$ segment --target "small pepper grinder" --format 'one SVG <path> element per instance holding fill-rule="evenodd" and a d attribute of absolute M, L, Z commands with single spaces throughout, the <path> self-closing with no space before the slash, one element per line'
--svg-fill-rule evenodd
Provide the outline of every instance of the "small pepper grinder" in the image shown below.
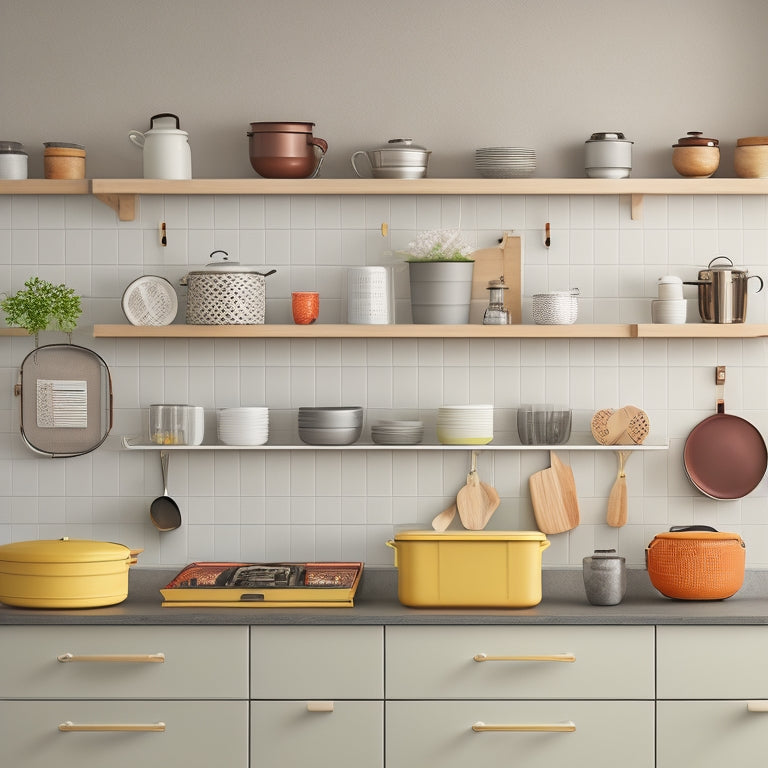
<path fill-rule="evenodd" d="M 509 289 L 509 286 L 505 285 L 503 274 L 499 279 L 489 281 L 487 288 L 489 292 L 489 304 L 484 313 L 483 320 L 483 325 L 506 325 L 510 323 L 510 315 L 504 304 L 504 291 Z"/>
<path fill-rule="evenodd" d="M 606 550 L 596 550 L 592 556 L 583 558 L 583 576 L 587 599 L 592 605 L 615 605 L 621 602 L 626 592 L 626 579 L 625 558 L 617 555 L 615 548 Z"/>

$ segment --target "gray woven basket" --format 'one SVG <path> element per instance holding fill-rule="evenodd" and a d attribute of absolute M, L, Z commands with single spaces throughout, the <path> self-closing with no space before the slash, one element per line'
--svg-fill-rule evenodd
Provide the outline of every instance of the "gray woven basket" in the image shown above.
<path fill-rule="evenodd" d="M 249 272 L 212 272 L 208 273 L 189 273 L 187 280 L 188 290 L 187 295 L 186 318 L 187 324 L 213 325 L 239 325 L 264 324 L 266 299 L 265 276 L 257 273 Z"/>

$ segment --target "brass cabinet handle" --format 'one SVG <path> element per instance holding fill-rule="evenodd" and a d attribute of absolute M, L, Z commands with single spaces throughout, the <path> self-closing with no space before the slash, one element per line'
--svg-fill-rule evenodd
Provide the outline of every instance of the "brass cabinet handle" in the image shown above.
<path fill-rule="evenodd" d="M 69 653 L 65 653 L 57 656 L 57 660 L 62 663 L 75 662 L 106 662 L 151 663 L 164 663 L 165 659 L 165 653 L 145 654 L 110 654 L 82 655 Z"/>
<path fill-rule="evenodd" d="M 484 732 L 575 732 L 576 728 L 575 724 L 571 721 L 560 723 L 543 723 L 521 724 L 488 724 L 478 721 L 472 725 L 472 730 L 479 733 Z"/>
<path fill-rule="evenodd" d="M 768 712 L 768 700 L 755 700 L 747 702 L 747 710 L 750 712 L 764 713 Z"/>
<path fill-rule="evenodd" d="M 111 731 L 118 732 L 163 732 L 167 729 L 165 722 L 150 723 L 122 724 L 90 723 L 76 724 L 70 721 L 66 721 L 58 725 L 58 730 L 62 732 L 107 732 Z"/>
<path fill-rule="evenodd" d="M 524 661 L 547 662 L 565 662 L 572 663 L 576 661 L 576 656 L 572 653 L 566 653 L 542 655 L 517 655 L 495 656 L 490 656 L 484 653 L 474 655 L 473 660 L 477 662 L 496 661 Z"/>
<path fill-rule="evenodd" d="M 325 713 L 334 711 L 334 701 L 324 701 L 319 700 L 315 701 L 309 701 L 307 704 L 307 712 L 323 712 Z"/>

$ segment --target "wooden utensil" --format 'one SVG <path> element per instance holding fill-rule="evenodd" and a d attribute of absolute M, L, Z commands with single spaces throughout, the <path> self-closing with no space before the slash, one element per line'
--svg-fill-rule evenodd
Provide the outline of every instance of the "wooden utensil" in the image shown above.
<path fill-rule="evenodd" d="M 457 511 L 457 506 L 455 502 L 450 506 L 434 517 L 432 521 L 432 528 L 437 531 L 445 531 L 453 520 Z"/>
<path fill-rule="evenodd" d="M 571 530 L 579 524 L 580 516 L 577 491 L 572 469 L 561 461 L 554 451 L 550 451 L 550 467 L 535 473 L 529 479 L 529 485 L 537 526 L 544 533 L 553 534 Z"/>
<path fill-rule="evenodd" d="M 495 507 L 489 512 L 493 504 L 484 489 L 481 485 L 477 471 L 477 451 L 472 451 L 471 469 L 467 477 L 466 485 L 461 488 L 457 495 L 457 506 L 462 525 L 469 530 L 481 530 L 487 522 Z"/>
<path fill-rule="evenodd" d="M 612 414 L 608 419 L 607 424 L 608 435 L 612 437 L 618 433 L 618 437 L 613 444 L 641 444 L 648 435 L 650 427 L 647 414 L 639 408 L 632 406 L 625 406 Z M 628 460 L 631 455 L 631 451 L 617 451 L 618 472 L 616 479 L 609 494 L 606 521 L 609 526 L 620 527 L 626 524 L 628 504 L 625 467 Z"/>

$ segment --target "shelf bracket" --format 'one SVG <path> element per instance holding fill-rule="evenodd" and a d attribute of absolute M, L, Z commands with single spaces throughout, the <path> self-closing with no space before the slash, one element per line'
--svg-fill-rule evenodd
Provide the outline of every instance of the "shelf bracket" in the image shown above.
<path fill-rule="evenodd" d="M 641 220 L 644 195 L 641 193 L 633 193 L 631 196 L 631 220 Z"/>
<path fill-rule="evenodd" d="M 95 196 L 102 202 L 113 209 L 118 215 L 119 221 L 133 221 L 136 216 L 136 212 L 138 195 L 134 194 L 123 194 L 95 193 Z"/>

